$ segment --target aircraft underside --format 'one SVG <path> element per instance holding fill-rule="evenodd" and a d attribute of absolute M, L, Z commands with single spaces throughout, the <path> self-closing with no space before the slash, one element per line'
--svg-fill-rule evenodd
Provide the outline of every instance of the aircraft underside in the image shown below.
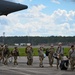
<path fill-rule="evenodd" d="M 25 9 L 29 8 L 28 7 L 27 5 L 23 5 L 18 3 L 10 2 L 11 1 L 0 0 L 0 17 L 2 15 L 6 15 L 6 16 L 11 13 L 14 12 L 19 11 Z"/>

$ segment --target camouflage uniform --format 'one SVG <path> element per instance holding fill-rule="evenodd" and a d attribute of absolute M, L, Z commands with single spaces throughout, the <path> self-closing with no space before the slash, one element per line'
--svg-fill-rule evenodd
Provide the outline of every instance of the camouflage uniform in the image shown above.
<path fill-rule="evenodd" d="M 14 63 L 14 65 L 18 65 L 17 58 L 19 56 L 19 52 L 17 47 L 15 47 L 13 51 Z"/>
<path fill-rule="evenodd" d="M 25 50 L 25 51 L 27 55 L 27 65 L 32 65 L 33 61 L 33 50 L 31 46 L 27 46 Z"/>
<path fill-rule="evenodd" d="M 45 67 L 43 65 L 44 53 L 44 48 L 42 47 L 40 47 L 38 51 L 40 63 L 39 64 L 40 67 Z"/>
<path fill-rule="evenodd" d="M 71 70 L 74 70 L 75 60 L 75 51 L 74 46 L 70 49 L 69 54 L 70 62 L 71 66 Z"/>
<path fill-rule="evenodd" d="M 54 47 L 50 47 L 52 48 L 49 48 L 49 52 L 48 57 L 50 66 L 52 67 L 53 62 L 54 60 L 53 56 L 54 52 Z"/>
<path fill-rule="evenodd" d="M 56 52 L 57 58 L 57 70 L 59 67 L 59 62 L 62 58 L 62 57 L 64 54 L 64 49 L 61 45 L 60 43 L 58 47 L 58 49 L 57 47 L 55 54 Z"/>
<path fill-rule="evenodd" d="M 1 59 L 3 64 L 4 62 L 4 58 L 3 53 L 4 49 L 3 45 L 1 45 L 0 50 L 0 61 Z"/>
<path fill-rule="evenodd" d="M 4 60 L 4 64 L 7 65 L 8 64 L 7 60 L 8 62 L 9 53 L 10 55 L 9 49 L 6 45 L 3 51 Z"/>
<path fill-rule="evenodd" d="M 0 62 L 2 58 L 2 50 L 0 45 Z"/>

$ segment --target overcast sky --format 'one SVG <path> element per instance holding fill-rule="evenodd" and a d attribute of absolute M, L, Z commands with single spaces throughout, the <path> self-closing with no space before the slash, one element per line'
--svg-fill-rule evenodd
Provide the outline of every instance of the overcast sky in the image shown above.
<path fill-rule="evenodd" d="M 5 32 L 5 36 L 53 36 L 51 35 L 58 36 L 75 36 L 75 0 L 9 0 L 12 1 L 23 4 L 28 5 L 28 9 L 13 13 L 12 13 L 7 16 L 0 16 L 0 36 L 4 35 L 3 34 L 3 32 Z"/>

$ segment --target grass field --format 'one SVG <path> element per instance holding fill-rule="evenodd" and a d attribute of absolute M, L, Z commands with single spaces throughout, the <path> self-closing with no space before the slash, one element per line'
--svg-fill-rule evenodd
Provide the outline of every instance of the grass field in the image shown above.
<path fill-rule="evenodd" d="M 19 50 L 20 56 L 26 56 L 25 49 L 26 48 L 18 48 Z M 33 54 L 34 56 L 38 56 L 38 48 L 33 48 Z M 64 54 L 67 55 L 68 55 L 69 49 L 70 48 L 64 48 Z M 10 50 L 13 50 L 13 48 L 10 48 Z"/>

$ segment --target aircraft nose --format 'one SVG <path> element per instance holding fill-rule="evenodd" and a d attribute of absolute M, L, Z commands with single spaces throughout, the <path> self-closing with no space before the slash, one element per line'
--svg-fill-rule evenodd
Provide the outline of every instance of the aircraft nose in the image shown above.
<path fill-rule="evenodd" d="M 26 5 L 22 5 L 22 8 L 27 9 L 29 7 Z"/>
<path fill-rule="evenodd" d="M 27 4 L 26 6 L 26 10 L 28 8 Z"/>

